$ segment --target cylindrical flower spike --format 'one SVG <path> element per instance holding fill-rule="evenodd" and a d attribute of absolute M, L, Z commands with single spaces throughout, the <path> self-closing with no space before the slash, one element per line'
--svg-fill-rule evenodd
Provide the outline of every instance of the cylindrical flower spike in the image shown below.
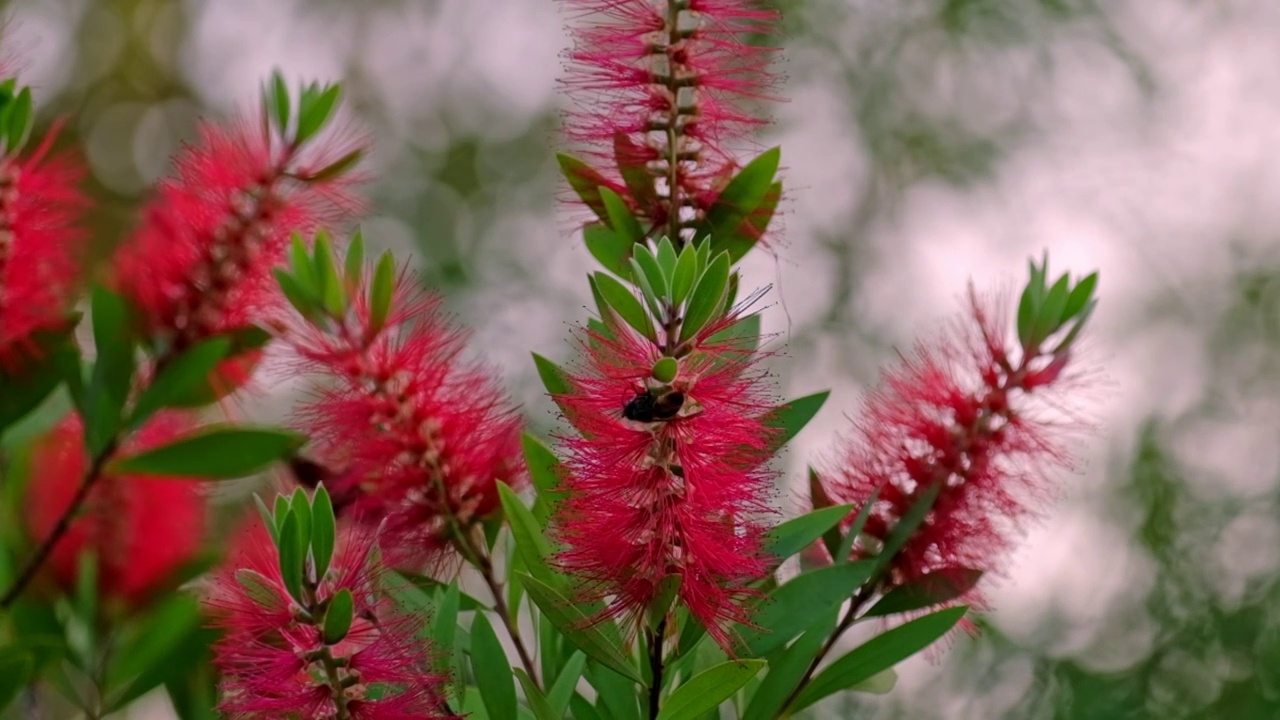
<path fill-rule="evenodd" d="M 971 586 L 974 572 L 999 573 L 1013 542 L 1036 512 L 1036 504 L 1051 494 L 1052 471 L 1068 462 L 1059 421 L 1049 417 L 1041 397 L 1064 384 L 1071 343 L 1092 307 L 1092 277 L 1071 294 L 1064 282 L 1061 302 L 1047 311 L 1053 318 L 1038 324 L 1035 309 L 1020 311 L 1020 325 L 1044 329 L 1038 340 L 1019 349 L 1008 341 L 1005 314 L 993 311 L 970 290 L 969 317 L 952 332 L 931 343 L 923 343 L 884 376 L 881 388 L 868 399 L 852 432 L 822 472 L 824 491 L 835 503 L 854 503 L 856 512 L 874 496 L 874 502 L 852 552 L 860 556 L 878 555 L 898 522 L 936 488 L 936 498 L 924 519 L 893 559 L 881 589 L 921 582 L 951 600 L 959 590 L 961 601 L 982 606 L 981 592 Z M 1040 341 L 1073 320 L 1076 326 L 1055 350 L 1046 349 Z"/>
<path fill-rule="evenodd" d="M 264 720 L 285 717 L 369 720 L 446 719 L 456 717 L 445 707 L 443 689 L 446 678 L 433 671 L 432 649 L 421 637 L 421 620 L 403 613 L 385 594 L 376 532 L 365 525 L 336 526 L 328 496 L 321 488 L 312 503 L 300 490 L 278 513 L 248 527 L 206 590 L 205 603 L 215 622 L 226 634 L 215 644 L 215 662 L 222 672 L 220 709 L 232 718 Z"/>
<path fill-rule="evenodd" d="M 108 605 L 118 605 L 123 610 L 138 607 L 173 580 L 175 572 L 196 559 L 202 544 L 205 521 L 205 503 L 199 482 L 189 478 L 178 478 L 106 475 L 98 479 L 77 518 L 53 549 L 46 567 L 58 584 L 67 591 L 75 588 L 80 564 L 85 553 L 94 553 L 100 595 Z M 88 469 L 81 419 L 73 414 L 35 444 L 27 509 L 30 535 L 37 540 L 46 538 L 70 505 Z M 169 443 L 191 427 L 185 417 L 171 412 L 156 415 L 135 434 L 124 450 L 136 453 Z"/>
<path fill-rule="evenodd" d="M 346 264 L 346 277 L 339 279 L 325 237 L 316 242 L 316 259 L 294 264 L 295 275 L 280 274 L 296 305 L 309 320 L 291 338 L 305 369 L 331 379 L 300 412 L 298 424 L 313 438 L 316 457 L 329 471 L 328 483 L 342 506 L 350 505 L 356 514 L 386 522 L 381 542 L 395 565 L 432 569 L 455 548 L 471 561 L 477 525 L 499 509 L 498 482 L 521 488 L 526 481 L 519 437 L 522 422 L 488 370 L 463 358 L 467 334 L 449 321 L 437 300 L 413 288 L 411 276 L 396 271 L 391 257 L 385 254 L 373 274 L 364 272 L 359 259 Z M 306 304 L 303 281 L 305 264 L 334 268 L 332 277 L 344 287 L 342 302 Z"/>
<path fill-rule="evenodd" d="M 743 601 L 751 594 L 746 585 L 769 572 L 760 550 L 772 476 L 766 464 L 775 448 L 766 417 L 773 407 L 765 374 L 757 365 L 756 337 L 733 336 L 733 327 L 744 319 L 734 312 L 713 321 L 683 343 L 653 342 L 613 319 L 587 333 L 580 344 L 585 361 L 565 378 L 569 389 L 553 396 L 578 433 L 561 438 L 566 455 L 563 479 L 565 498 L 560 504 L 554 532 L 567 547 L 558 560 L 565 569 L 586 583 L 583 595 L 611 602 L 603 617 L 622 617 L 635 632 L 650 610 L 664 617 L 669 608 L 652 608 L 654 602 L 670 601 L 665 585 L 678 582 L 676 596 L 726 651 L 733 652 L 733 624 L 750 622 Z M 683 347 L 678 358 L 662 352 L 663 344 Z"/>
<path fill-rule="evenodd" d="M 263 319 L 277 301 L 278 295 L 270 271 L 283 257 L 292 231 L 308 232 L 321 225 L 339 221 L 359 207 L 350 193 L 351 180 L 347 171 L 362 154 L 361 146 L 315 135 L 328 121 L 338 97 L 338 86 L 305 88 L 299 98 L 296 122 L 291 126 L 283 84 L 278 77 L 259 120 L 203 125 L 200 140 L 177 155 L 175 176 L 161 182 L 145 214 L 143 225 L 116 256 L 118 285 L 141 313 L 145 332 L 159 354 L 179 352 L 209 336 L 240 330 Z"/>
<path fill-rule="evenodd" d="M 84 173 L 81 165 L 66 156 L 50 156 L 57 129 L 50 131 L 34 151 L 26 155 L 19 154 L 30 130 L 31 108 L 29 89 L 17 90 L 12 80 L 0 84 L 0 141 L 5 149 L 0 157 L 0 370 L 18 365 L 21 358 L 37 352 L 32 335 L 40 331 L 57 329 L 65 323 L 72 289 L 78 269 L 74 258 L 87 235 L 78 223 L 89 201 L 77 186 Z"/>
<path fill-rule="evenodd" d="M 574 104 L 565 127 L 568 138 L 582 145 L 591 163 L 583 164 L 563 158 L 570 183 L 603 218 L 597 188 L 602 186 L 623 197 L 650 237 L 667 236 L 677 243 L 696 237 L 739 165 L 732 144 L 767 120 L 745 109 L 743 100 L 764 100 L 776 79 L 769 69 L 777 49 L 752 42 L 772 32 L 778 13 L 758 6 L 754 0 L 563 0 L 582 16 L 571 28 L 574 38 L 564 83 Z M 758 211 L 770 213 L 778 198 L 775 188 L 768 211 L 761 210 L 758 197 L 747 207 L 736 207 L 745 215 Z M 767 221 L 753 231 L 757 240 Z"/>

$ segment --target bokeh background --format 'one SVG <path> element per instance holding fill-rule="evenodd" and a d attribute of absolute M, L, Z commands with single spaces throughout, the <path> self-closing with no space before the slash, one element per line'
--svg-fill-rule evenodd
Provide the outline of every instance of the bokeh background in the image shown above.
<path fill-rule="evenodd" d="M 785 14 L 786 98 L 763 142 L 782 145 L 788 191 L 784 243 L 747 261 L 747 285 L 774 285 L 763 326 L 786 351 L 776 366 L 788 397 L 830 386 L 833 398 L 785 456 L 787 510 L 798 508 L 803 466 L 821 456 L 893 353 L 958 312 L 966 283 L 1011 290 L 1024 276 L 1027 258 L 1047 250 L 1057 270 L 1101 271 L 1101 302 L 1086 355 L 1095 387 L 1080 400 L 1094 432 L 1075 439 L 1081 467 L 1059 478 L 1063 496 L 1020 550 L 975 638 L 961 636 L 944 653 L 908 662 L 893 693 L 835 699 L 815 709 L 817 718 L 1151 718 L 1280 719 L 1280 188 L 1280 2 L 1271 0 L 775 0 Z M 95 246 L 104 253 L 135 221 L 138 205 L 200 116 L 226 117 L 255 104 L 260 83 L 277 66 L 291 79 L 344 79 L 353 117 L 375 140 L 365 233 L 370 244 L 412 257 L 423 279 L 475 333 L 475 346 L 502 374 L 538 433 L 555 423 L 527 352 L 566 358 L 568 325 L 586 319 L 588 255 L 557 204 L 556 141 L 564 13 L 553 0 L 28 0 L 0 4 L 10 21 L 5 47 L 49 119 L 70 116 L 63 140 L 82 147 L 93 174 Z M 286 383 L 254 402 L 251 412 L 282 413 L 291 388 Z M 131 717 L 166 717 L 161 704 Z"/>

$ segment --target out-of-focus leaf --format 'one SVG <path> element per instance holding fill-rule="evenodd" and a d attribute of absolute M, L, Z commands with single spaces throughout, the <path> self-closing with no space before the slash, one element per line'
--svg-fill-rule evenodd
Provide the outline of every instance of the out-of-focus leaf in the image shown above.
<path fill-rule="evenodd" d="M 4 710 L 7 705 L 29 684 L 34 680 L 36 667 L 35 658 L 30 652 L 11 648 L 4 648 L 0 654 L 0 711 Z"/>
<path fill-rule="evenodd" d="M 198 600 L 193 596 L 185 594 L 173 594 L 147 616 L 136 632 L 129 634 L 127 643 L 119 644 L 114 648 L 108 670 L 106 687 L 109 691 L 108 712 L 122 708 L 153 689 L 176 677 L 195 662 L 204 652 L 213 633 L 204 628 Z"/>
<path fill-rule="evenodd" d="M 791 646 L 779 650 L 768 659 L 768 671 L 743 713 L 742 720 L 768 720 L 778 716 L 786 699 L 799 683 L 808 667 L 835 628 L 839 609 L 833 607 L 823 618 L 813 624 Z"/>
<path fill-rule="evenodd" d="M 95 287 L 92 293 L 92 323 L 97 355 L 90 384 L 86 392 L 84 414 L 86 445 L 91 455 L 97 456 L 103 452 L 115 437 L 119 429 L 123 409 L 129 393 L 134 371 L 134 352 L 128 306 L 123 297 L 101 287 Z"/>
<path fill-rule="evenodd" d="M 211 426 L 176 440 L 166 445 L 112 461 L 109 468 L 112 473 L 212 479 L 231 479 L 251 475 L 292 454 L 305 443 L 305 438 L 293 432 L 270 428 Z"/>
<path fill-rule="evenodd" d="M 537 720 L 561 720 L 563 713 L 558 716 L 536 684 L 522 668 L 514 668 L 514 672 L 522 687 L 528 704 Z"/>

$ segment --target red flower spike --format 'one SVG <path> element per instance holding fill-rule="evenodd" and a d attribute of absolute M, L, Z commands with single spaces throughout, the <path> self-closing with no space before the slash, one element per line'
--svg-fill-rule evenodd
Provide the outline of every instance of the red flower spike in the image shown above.
<path fill-rule="evenodd" d="M 880 492 L 862 533 L 872 541 L 858 540 L 854 553 L 873 556 L 898 519 L 907 513 L 927 486 L 944 484 L 929 514 L 895 559 L 886 585 L 898 586 L 929 574 L 969 568 L 998 575 L 1013 544 L 1035 514 L 1036 505 L 1051 495 L 1050 472 L 1069 463 L 1068 455 L 1059 440 L 1063 429 L 1036 414 L 1038 397 L 1069 379 L 1061 373 L 1066 359 L 1033 354 L 1012 365 L 1013 350 L 1004 330 L 1004 314 L 989 312 L 970 289 L 970 317 L 953 332 L 932 343 L 919 345 L 914 353 L 884 375 L 881 388 L 868 399 L 854 429 L 822 473 L 826 493 L 837 503 L 863 504 L 874 491 Z M 973 589 L 957 601 L 983 607 L 981 591 Z"/>
<path fill-rule="evenodd" d="M 358 515 L 386 522 L 381 541 L 391 563 L 397 566 L 432 569 L 450 557 L 447 550 L 500 507 L 497 489 L 499 481 L 520 489 L 527 482 L 519 438 L 522 422 L 488 370 L 463 359 L 467 334 L 449 322 L 438 301 L 411 288 L 411 279 L 403 274 L 398 280 L 390 315 L 382 328 L 373 328 L 365 293 L 354 293 L 353 309 L 334 330 L 323 331 L 310 325 L 290 335 L 306 370 L 323 373 L 333 379 L 299 412 L 298 425 L 313 439 L 318 457 L 333 475 L 324 481 L 339 504 L 352 506 Z"/>
<path fill-rule="evenodd" d="M 669 387 L 684 399 L 670 418 L 647 423 L 626 418 L 624 412 L 647 388 L 645 383 L 660 353 L 657 348 L 625 326 L 610 324 L 611 338 L 588 332 L 581 345 L 586 361 L 569 379 L 574 391 L 555 398 L 579 434 L 560 438 L 566 452 L 563 500 L 552 532 L 568 547 L 558 558 L 562 567 L 586 583 L 583 596 L 611 601 L 601 618 L 622 617 L 637 629 L 666 575 L 681 575 L 679 598 L 722 647 L 732 653 L 732 624 L 750 622 L 742 601 L 752 594 L 746 586 L 768 572 L 760 547 L 773 473 L 767 467 L 772 431 L 763 420 L 773 405 L 755 351 L 732 344 L 711 344 L 706 339 L 734 322 L 727 317 L 701 332 L 692 352 L 681 359 L 679 373 Z"/>
<path fill-rule="evenodd" d="M 779 14 L 758 6 L 755 0 L 563 0 L 582 17 L 572 28 L 574 39 L 564 82 L 575 107 L 569 112 L 565 131 L 570 140 L 583 145 L 587 156 L 599 166 L 608 187 L 623 196 L 637 216 L 661 235 L 679 237 L 702 217 L 739 166 L 731 145 L 768 121 L 747 109 L 743 100 L 767 100 L 776 78 L 769 68 L 778 49 L 751 43 L 752 38 L 772 32 Z M 622 175 L 639 170 L 657 191 L 638 190 L 639 183 L 622 183 Z M 628 146 L 646 148 L 646 153 L 619 152 L 614 139 L 620 132 L 630 140 Z M 644 163 L 638 167 L 629 165 L 639 158 Z"/>
<path fill-rule="evenodd" d="M 352 177 L 341 174 L 316 178 L 308 168 L 323 167 L 352 151 L 341 143 L 299 145 L 279 139 L 268 123 L 243 121 L 222 125 L 204 124 L 197 144 L 185 148 L 177 157 L 175 175 L 161 182 L 145 214 L 145 222 L 115 258 L 119 287 L 140 311 L 148 337 L 161 341 L 160 347 L 179 351 L 202 339 L 257 323 L 279 304 L 279 294 L 270 271 L 283 257 L 292 231 L 308 234 L 319 226 L 337 223 L 360 208 L 351 193 Z"/>
<path fill-rule="evenodd" d="M 222 673 L 220 710 L 232 718 L 265 720 L 284 716 L 348 718 L 352 720 L 413 720 L 455 718 L 444 709 L 442 686 L 446 678 L 432 671 L 433 651 L 420 635 L 421 621 L 403 612 L 380 591 L 385 571 L 378 559 L 376 535 L 366 527 L 342 526 L 330 571 L 315 587 L 316 606 L 346 589 L 354 599 L 353 621 L 347 635 L 335 645 L 325 643 L 318 625 L 307 621 L 288 592 L 280 574 L 277 551 L 264 527 L 256 520 L 243 531 L 223 567 L 215 573 L 206 590 L 204 602 L 214 622 L 225 634 L 214 646 L 215 663 Z"/>
<path fill-rule="evenodd" d="M 35 351 L 31 336 L 37 332 L 56 328 L 63 322 L 78 269 L 75 256 L 88 235 L 79 223 L 90 202 L 77 185 L 84 175 L 83 165 L 66 156 L 49 157 L 49 150 L 56 136 L 56 128 L 47 134 L 40 146 L 26 158 L 14 156 L 0 158 L 0 368 L 11 368 Z"/>
<path fill-rule="evenodd" d="M 187 478 L 106 475 L 98 479 L 79 516 L 51 553 L 46 569 L 64 590 L 75 588 L 81 555 L 92 550 L 97 556 L 100 595 L 128 609 L 140 606 L 169 584 L 176 571 L 195 559 L 201 546 L 205 521 L 205 504 L 199 482 Z M 65 419 L 35 445 L 26 513 L 30 536 L 37 541 L 47 536 L 70 505 L 88 468 L 81 420 L 73 415 Z M 161 413 L 144 425 L 124 448 L 125 452 L 136 452 L 166 444 L 191 428 L 187 418 L 175 413 Z"/>

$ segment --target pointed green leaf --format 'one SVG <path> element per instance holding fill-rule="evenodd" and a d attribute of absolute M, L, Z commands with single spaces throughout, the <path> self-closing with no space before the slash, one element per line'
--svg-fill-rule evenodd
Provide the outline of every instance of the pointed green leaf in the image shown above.
<path fill-rule="evenodd" d="M 634 142 L 626 133 L 619 131 L 614 133 L 614 144 L 615 162 L 623 181 L 632 197 L 644 207 L 656 200 L 656 191 L 654 185 L 654 178 L 647 168 L 649 149 Z"/>
<path fill-rule="evenodd" d="M 583 227 L 583 238 L 589 252 L 603 267 L 621 278 L 630 279 L 631 273 L 628 264 L 635 243 L 621 234 L 616 232 L 603 223 L 591 223 Z"/>
<path fill-rule="evenodd" d="M 726 662 L 716 665 L 693 677 L 686 683 L 677 688 L 663 706 L 657 716 L 658 720 L 697 720 L 707 713 L 715 710 L 758 673 L 766 665 L 764 660 L 742 660 Z"/>
<path fill-rule="evenodd" d="M 644 232 L 623 199 L 616 193 L 607 187 L 601 186 L 598 190 L 606 210 L 609 227 L 621 237 L 633 243 L 644 242 Z"/>
<path fill-rule="evenodd" d="M 91 455 L 99 455 L 114 438 L 120 426 L 122 412 L 129 393 L 134 372 L 134 352 L 128 306 L 122 296 L 98 286 L 92 290 L 92 325 L 97 357 L 94 363 L 92 377 L 86 396 L 86 443 Z"/>
<path fill-rule="evenodd" d="M 630 658 L 623 654 L 619 648 L 621 644 L 616 629 L 610 620 L 597 618 L 594 613 L 589 615 L 580 607 L 572 603 L 556 588 L 528 574 L 517 573 L 531 599 L 567 640 L 594 660 L 637 682 L 641 679 Z M 606 634 L 605 628 L 613 628 L 614 632 Z M 593 624 L 592 620 L 601 620 Z"/>
<path fill-rule="evenodd" d="M 765 538 L 765 549 L 780 562 L 801 551 L 819 539 L 831 529 L 838 526 L 839 522 L 852 511 L 854 505 L 839 505 L 819 509 L 785 522 L 772 529 Z"/>
<path fill-rule="evenodd" d="M 727 254 L 720 254 L 711 262 L 698 280 L 691 294 L 685 313 L 679 341 L 683 343 L 694 337 L 703 326 L 713 319 L 722 308 L 729 277 L 730 263 Z"/>
<path fill-rule="evenodd" d="M 680 306 L 688 297 L 698 276 L 697 251 L 690 246 L 685 246 L 677 258 L 672 274 L 671 285 L 672 289 L 671 298 L 673 305 Z"/>
<path fill-rule="evenodd" d="M 297 519 L 290 510 L 284 517 L 280 525 L 278 553 L 278 560 L 283 582 L 290 595 L 299 604 L 303 603 L 302 583 L 306 549 Z"/>
<path fill-rule="evenodd" d="M 948 568 L 925 574 L 888 592 L 880 601 L 865 613 L 864 617 L 874 617 L 913 611 L 943 604 L 962 596 L 974 587 L 983 575 L 983 571 L 967 568 Z"/>
<path fill-rule="evenodd" d="M 742 720 L 769 720 L 779 716 L 787 697 L 799 683 L 808 667 L 836 626 L 839 608 L 833 608 L 822 618 L 809 627 L 796 642 L 769 658 L 768 672 L 743 713 Z"/>
<path fill-rule="evenodd" d="M 567 661 L 547 693 L 546 697 L 557 718 L 564 717 L 569 704 L 586 664 L 586 655 L 580 651 L 575 651 Z"/>
<path fill-rule="evenodd" d="M 780 148 L 775 147 L 765 152 L 750 162 L 728 183 L 708 210 L 705 223 L 714 244 L 718 236 L 734 234 L 740 224 L 765 201 L 780 163 Z M 724 248 L 716 247 L 717 252 Z"/>
<path fill-rule="evenodd" d="M 562 173 L 571 187 L 588 207 L 603 221 L 607 216 L 607 212 L 600 194 L 600 188 L 608 186 L 609 182 L 605 177 L 582 161 L 563 153 L 558 153 L 556 157 Z"/>
<path fill-rule="evenodd" d="M 770 439 L 770 447 L 775 452 L 796 436 L 812 419 L 822 407 L 829 395 L 829 391 L 823 391 L 795 399 L 775 409 L 766 416 L 765 424 L 778 432 Z"/>
<path fill-rule="evenodd" d="M 536 684 L 523 669 L 516 667 L 514 672 L 521 685 L 530 708 L 534 715 L 536 720 L 562 720 L 563 713 L 558 717 L 546 698 Z"/>
<path fill-rule="evenodd" d="M 375 334 L 381 330 L 390 314 L 391 306 L 396 285 L 394 258 L 389 251 L 383 253 L 378 262 L 370 290 L 369 304 L 370 310 L 370 329 Z"/>
<path fill-rule="evenodd" d="M 350 238 L 344 261 L 344 273 L 347 284 L 354 285 L 359 284 L 364 268 L 364 241 L 362 232 L 357 228 Z"/>
<path fill-rule="evenodd" d="M 329 568 L 336 542 L 336 520 L 330 496 L 324 485 L 320 484 L 315 491 L 312 503 L 312 520 L 311 545 L 317 581 L 323 580 Z"/>
<path fill-rule="evenodd" d="M 215 337 L 194 346 L 163 367 L 152 382 L 144 389 L 134 406 L 128 428 L 137 428 L 157 411 L 173 405 L 197 389 L 201 383 L 207 383 L 210 374 L 230 351 L 230 339 L 226 337 Z"/>
<path fill-rule="evenodd" d="M 472 669 L 485 708 L 490 718 L 517 718 L 516 694 L 510 665 L 501 643 L 485 614 L 477 613 L 470 629 L 471 644 L 470 649 Z"/>
<path fill-rule="evenodd" d="M 505 516 L 511 528 L 518 552 L 530 574 L 549 585 L 562 588 L 566 582 L 563 577 L 551 569 L 547 563 L 547 559 L 552 553 L 551 545 L 544 535 L 541 526 L 512 489 L 504 483 L 499 483 L 497 487 Z"/>
<path fill-rule="evenodd" d="M 110 472 L 117 474 L 131 474 L 210 479 L 230 479 L 251 475 L 292 454 L 306 441 L 304 437 L 292 432 L 268 428 L 209 426 L 162 446 L 117 459 L 110 464 Z"/>
<path fill-rule="evenodd" d="M 633 259 L 638 263 L 655 294 L 658 298 L 665 299 L 669 297 L 669 290 L 666 275 L 663 271 L 657 258 L 644 245 L 637 245 L 634 252 Z"/>
<path fill-rule="evenodd" d="M 1075 317 L 1083 311 L 1086 305 L 1091 298 L 1097 283 L 1098 273 L 1094 272 L 1083 279 L 1072 289 L 1062 313 L 1062 321 L 1065 322 Z"/>
<path fill-rule="evenodd" d="M 656 338 L 652 320 L 642 304 L 628 288 L 611 276 L 599 272 L 594 275 L 595 285 L 607 304 L 615 311 L 617 315 L 635 330 L 651 340 Z"/>
<path fill-rule="evenodd" d="M 271 90 L 271 102 L 269 106 L 269 110 L 279 132 L 284 133 L 288 128 L 290 117 L 290 96 L 282 74 L 278 70 L 273 72 Z"/>
<path fill-rule="evenodd" d="M 294 138 L 294 142 L 299 145 L 306 142 L 322 129 L 329 120 L 338 102 L 341 90 L 339 84 L 334 84 L 327 87 L 321 92 L 310 96 L 304 95 L 299 104 L 297 128 Z"/>
<path fill-rule="evenodd" d="M 816 676 L 790 707 L 793 712 L 804 708 L 830 695 L 867 680 L 922 650 L 947 633 L 961 620 L 967 610 L 964 605 L 934 613 L 903 624 L 871 639 L 834 662 Z"/>
<path fill-rule="evenodd" d="M 771 593 L 767 602 L 760 607 L 753 619 L 760 629 L 743 628 L 742 638 L 753 655 L 759 656 L 768 654 L 781 647 L 809 626 L 812 621 L 842 603 L 871 578 L 875 566 L 872 561 L 859 561 L 820 568 L 800 574 Z"/>
<path fill-rule="evenodd" d="M 569 394 L 573 391 L 573 387 L 569 380 L 569 376 L 567 372 L 552 361 L 536 353 L 531 353 L 540 378 L 545 388 L 551 396 Z"/>
<path fill-rule="evenodd" d="M 305 490 L 297 487 L 291 497 L 290 508 L 299 528 L 299 534 L 302 539 L 304 564 L 310 553 L 312 532 L 312 512 L 310 502 Z"/>

